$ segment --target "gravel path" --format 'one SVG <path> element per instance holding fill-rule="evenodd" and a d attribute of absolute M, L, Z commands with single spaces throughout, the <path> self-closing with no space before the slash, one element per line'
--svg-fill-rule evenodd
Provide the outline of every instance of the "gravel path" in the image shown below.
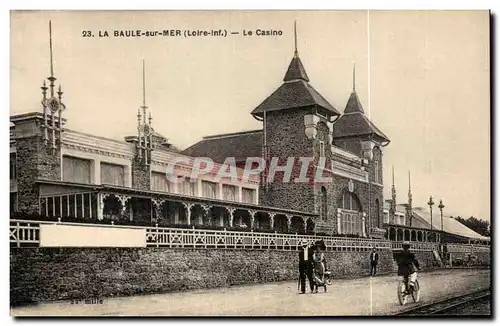
<path fill-rule="evenodd" d="M 347 280 L 334 280 L 327 293 L 320 289 L 318 294 L 298 295 L 296 282 L 275 283 L 200 291 L 196 291 L 116 298 L 102 298 L 103 304 L 87 304 L 83 303 L 73 304 L 69 301 L 46 303 L 31 307 L 11 308 L 11 316 L 179 316 L 334 316 L 357 315 L 388 315 L 399 311 L 403 308 L 397 303 L 396 288 L 399 277 L 392 275 L 369 277 Z M 490 287 L 490 270 L 466 270 L 443 270 L 420 273 L 419 278 L 421 289 L 421 303 Z"/>

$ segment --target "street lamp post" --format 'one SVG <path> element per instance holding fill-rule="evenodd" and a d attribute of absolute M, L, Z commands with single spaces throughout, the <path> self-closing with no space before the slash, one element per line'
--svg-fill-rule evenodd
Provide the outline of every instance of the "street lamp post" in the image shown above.
<path fill-rule="evenodd" d="M 431 224 L 431 230 L 433 230 L 433 212 L 432 207 L 435 203 L 433 201 L 432 196 L 430 196 L 429 201 L 427 204 L 428 204 L 430 208 Z"/>
<path fill-rule="evenodd" d="M 443 202 L 441 198 L 439 206 L 437 207 L 440 209 L 441 221 L 441 228 L 442 232 L 444 230 L 443 219 L 443 208 L 445 208 L 445 204 L 444 206 Z"/>

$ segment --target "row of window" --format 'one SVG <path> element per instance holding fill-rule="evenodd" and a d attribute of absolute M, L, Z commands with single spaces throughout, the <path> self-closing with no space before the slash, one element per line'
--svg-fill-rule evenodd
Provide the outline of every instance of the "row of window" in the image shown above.
<path fill-rule="evenodd" d="M 396 214 L 395 217 L 394 224 L 403 225 L 407 224 L 406 223 L 406 216 L 403 214 Z M 389 212 L 385 212 L 383 213 L 384 219 L 384 223 L 389 223 Z"/>
<path fill-rule="evenodd" d="M 79 158 L 63 156 L 63 181 L 82 183 L 91 183 L 91 167 L 92 161 Z M 125 166 L 101 162 L 100 165 L 100 172 L 101 184 L 108 184 L 121 186 L 125 186 Z M 151 172 L 151 190 L 166 192 L 174 192 L 174 185 L 167 177 L 166 173 Z M 177 189 L 176 193 L 192 196 L 196 196 L 196 182 L 186 177 L 183 181 L 176 184 Z M 210 198 L 217 198 L 217 183 L 206 181 L 202 181 L 201 197 Z M 222 190 L 222 199 L 230 201 L 238 201 L 238 187 L 230 185 L 223 185 Z M 256 204 L 255 189 L 242 188 L 242 202 Z"/>
<path fill-rule="evenodd" d="M 63 158 L 63 179 L 64 181 L 80 183 L 91 183 L 91 162 L 92 161 L 73 157 L 65 156 Z M 101 184 L 109 184 L 121 186 L 125 186 L 125 166 L 102 162 L 100 164 L 100 172 Z"/>
<path fill-rule="evenodd" d="M 66 156 L 63 156 L 63 170 L 65 171 L 65 175 L 68 181 L 83 183 L 91 183 L 91 161 L 84 159 Z M 124 185 L 124 166 L 107 163 L 101 163 L 101 183 L 121 185 Z M 10 153 L 10 179 L 17 179 L 16 157 L 16 153 Z M 374 178 L 375 182 L 379 182 L 379 162 L 375 160 L 374 164 L 375 176 Z M 320 142 L 320 156 L 325 157 L 325 147 L 324 142 Z"/>

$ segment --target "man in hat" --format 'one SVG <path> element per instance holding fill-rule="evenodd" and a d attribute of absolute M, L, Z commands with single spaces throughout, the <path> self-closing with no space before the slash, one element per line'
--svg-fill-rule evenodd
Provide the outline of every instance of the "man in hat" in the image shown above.
<path fill-rule="evenodd" d="M 377 271 L 377 267 L 379 256 L 376 247 L 374 247 L 373 246 L 372 251 L 370 254 L 370 276 L 375 276 Z"/>
<path fill-rule="evenodd" d="M 313 273 L 313 263 L 312 258 L 314 251 L 314 246 L 310 246 L 306 240 L 301 243 L 301 247 L 299 251 L 299 275 L 300 293 L 303 294 L 305 293 L 306 281 L 306 276 L 309 280 L 309 284 L 311 292 L 315 291 L 314 290 L 314 285 L 312 271 Z"/>

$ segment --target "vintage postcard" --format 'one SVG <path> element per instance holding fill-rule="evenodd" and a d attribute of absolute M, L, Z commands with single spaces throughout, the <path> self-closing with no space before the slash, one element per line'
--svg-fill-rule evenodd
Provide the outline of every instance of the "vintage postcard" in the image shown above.
<path fill-rule="evenodd" d="M 264 316 L 491 316 L 490 153 L 490 11 L 358 11 L 11 11 L 10 105 L 10 312 L 12 316 L 234 316 L 241 317 Z"/>

